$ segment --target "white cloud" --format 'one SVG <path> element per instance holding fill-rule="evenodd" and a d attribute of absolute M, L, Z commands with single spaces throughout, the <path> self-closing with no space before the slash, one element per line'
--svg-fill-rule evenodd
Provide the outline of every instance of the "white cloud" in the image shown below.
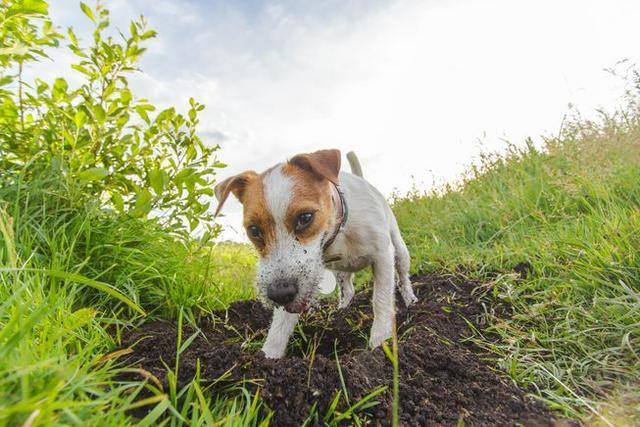
<path fill-rule="evenodd" d="M 354 150 L 359 154 L 367 177 L 385 193 L 409 190 L 416 179 L 417 183 L 455 179 L 481 150 L 499 150 L 506 145 L 503 138 L 519 143 L 527 136 L 557 132 L 569 101 L 588 114 L 598 106 L 613 107 L 622 91 L 620 83 L 601 71 L 624 57 L 638 59 L 636 42 L 640 37 L 640 3 L 621 1 L 470 1 L 317 2 L 307 11 L 296 2 L 214 3 L 120 0 L 113 3 L 115 22 L 125 27 L 127 18 L 144 13 L 161 35 L 142 64 L 147 74 L 136 79 L 134 84 L 155 102 L 183 105 L 190 95 L 207 104 L 203 121 L 204 135 L 224 135 L 222 158 L 229 163 L 228 174 L 248 169 L 263 169 L 298 152 L 326 147 Z M 231 202 L 225 223 L 240 226 L 240 206 Z M 77 16 L 63 13 L 62 19 L 73 23 Z M 226 237 L 238 237 L 231 231 Z"/>

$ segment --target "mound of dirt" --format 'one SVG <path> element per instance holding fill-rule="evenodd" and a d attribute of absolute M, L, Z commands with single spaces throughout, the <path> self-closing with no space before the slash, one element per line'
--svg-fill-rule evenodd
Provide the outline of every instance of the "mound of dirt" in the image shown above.
<path fill-rule="evenodd" d="M 379 404 L 366 408 L 360 416 L 367 416 L 379 425 L 391 424 L 393 367 L 381 349 L 367 350 L 367 342 L 372 316 L 370 292 L 359 292 L 348 309 L 338 310 L 334 301 L 327 301 L 303 317 L 292 340 L 286 357 L 279 360 L 267 360 L 259 350 L 270 322 L 270 313 L 255 301 L 239 302 L 200 325 L 198 332 L 185 326 L 182 339 L 198 334 L 180 357 L 179 384 L 184 385 L 194 377 L 199 360 L 202 378 L 213 382 L 227 372 L 226 380 L 215 383 L 213 390 L 222 390 L 223 385 L 245 379 L 248 387 L 259 387 L 261 397 L 274 412 L 274 426 L 299 425 L 307 418 L 314 404 L 320 421 L 342 386 L 341 371 L 351 405 L 383 386 L 389 387 L 373 398 Z M 480 297 L 485 289 L 480 284 L 458 276 L 427 275 L 413 278 L 419 302 L 407 310 L 400 301 L 398 308 L 400 387 L 400 424 L 405 425 L 457 425 L 462 421 L 467 425 L 554 425 L 555 418 L 541 403 L 532 399 L 496 370 L 487 354 L 465 338 L 471 335 L 469 323 L 482 331 L 481 314 L 491 306 Z M 127 361 L 150 372 L 162 382 L 166 382 L 165 364 L 172 367 L 175 363 L 177 332 L 174 324 L 156 321 L 124 334 L 123 345 L 135 349 Z M 344 396 L 338 408 L 343 410 L 348 407 Z"/>

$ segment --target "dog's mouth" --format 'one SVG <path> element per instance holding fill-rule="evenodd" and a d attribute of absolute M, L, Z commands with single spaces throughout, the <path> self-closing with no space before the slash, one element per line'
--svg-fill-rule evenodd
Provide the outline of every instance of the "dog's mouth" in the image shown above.
<path fill-rule="evenodd" d="M 284 307 L 287 312 L 295 314 L 300 314 L 304 313 L 308 309 L 310 305 L 308 302 L 304 301 L 295 301 L 285 305 Z"/>

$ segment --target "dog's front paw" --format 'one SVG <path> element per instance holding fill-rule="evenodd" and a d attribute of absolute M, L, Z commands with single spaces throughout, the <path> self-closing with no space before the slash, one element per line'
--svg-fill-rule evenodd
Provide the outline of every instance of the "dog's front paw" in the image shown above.
<path fill-rule="evenodd" d="M 350 292 L 345 292 L 341 295 L 338 307 L 340 309 L 344 309 L 348 307 L 351 303 L 354 296 L 354 292 L 352 291 Z"/>
<path fill-rule="evenodd" d="M 385 325 L 377 325 L 374 323 L 372 327 L 371 332 L 369 343 L 370 348 L 374 349 L 380 346 L 383 342 L 392 337 L 392 322 L 385 322 Z"/>
<path fill-rule="evenodd" d="M 263 345 L 262 351 L 265 355 L 266 358 L 273 359 L 278 359 L 282 358 L 285 354 L 286 350 L 286 347 L 284 350 L 280 348 L 273 348 L 275 347 L 265 345 L 264 347 Z"/>
<path fill-rule="evenodd" d="M 412 305 L 418 301 L 418 299 L 411 291 L 411 293 L 407 295 L 403 295 L 403 300 L 406 306 L 408 307 Z"/>
<path fill-rule="evenodd" d="M 344 309 L 348 308 L 351 302 L 351 299 L 346 300 L 344 299 L 343 299 L 339 302 L 338 307 L 340 309 Z"/>
<path fill-rule="evenodd" d="M 418 301 L 418 299 L 415 295 L 411 287 L 403 287 L 400 292 L 402 296 L 405 306 L 409 307 L 410 306 Z"/>

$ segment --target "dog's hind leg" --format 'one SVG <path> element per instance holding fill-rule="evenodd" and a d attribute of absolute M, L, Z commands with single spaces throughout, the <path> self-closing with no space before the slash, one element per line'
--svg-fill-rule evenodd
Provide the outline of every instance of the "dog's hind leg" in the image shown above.
<path fill-rule="evenodd" d="M 411 282 L 409 278 L 410 262 L 410 255 L 405 243 L 400 233 L 397 223 L 394 218 L 391 231 L 391 236 L 394 248 L 395 266 L 399 281 L 399 289 L 404 302 L 406 306 L 409 306 L 418 300 L 413 291 Z"/>
<path fill-rule="evenodd" d="M 375 348 L 382 344 L 385 340 L 391 337 L 393 332 L 395 316 L 395 288 L 394 252 L 390 241 L 389 246 L 387 250 L 377 256 L 373 264 L 374 279 L 373 292 L 373 314 L 374 316 L 369 343 L 371 348 Z"/>
<path fill-rule="evenodd" d="M 286 348 L 290 337 L 299 319 L 299 314 L 293 314 L 288 312 L 282 308 L 280 307 L 274 309 L 271 325 L 266 339 L 263 345 L 262 350 L 267 358 L 276 359 L 283 357 L 286 352 Z"/>
<path fill-rule="evenodd" d="M 334 273 L 337 283 L 339 287 L 339 303 L 338 307 L 342 309 L 348 307 L 350 304 L 355 292 L 352 281 L 353 277 L 353 273 L 349 272 L 335 271 Z"/>

